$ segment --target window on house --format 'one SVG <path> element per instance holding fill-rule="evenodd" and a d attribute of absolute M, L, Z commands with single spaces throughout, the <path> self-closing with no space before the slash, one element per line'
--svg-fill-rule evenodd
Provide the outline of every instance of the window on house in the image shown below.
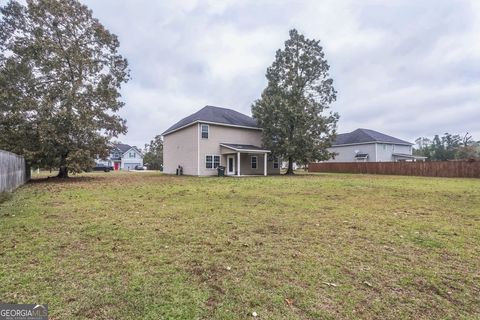
<path fill-rule="evenodd" d="M 135 158 L 136 156 L 135 152 L 130 152 L 129 155 L 130 158 Z"/>
<path fill-rule="evenodd" d="M 257 167 L 257 158 L 256 156 L 252 156 L 251 159 L 251 167 L 252 169 L 256 169 Z"/>
<path fill-rule="evenodd" d="M 209 126 L 205 124 L 202 124 L 201 127 L 201 137 L 204 139 L 208 139 L 209 135 Z"/>
<path fill-rule="evenodd" d="M 209 169 L 216 169 L 220 164 L 220 156 L 218 155 L 206 155 L 206 168 Z"/>
<path fill-rule="evenodd" d="M 207 155 L 206 158 L 206 168 L 209 169 L 213 168 L 213 157 L 211 155 Z"/>
<path fill-rule="evenodd" d="M 273 167 L 274 169 L 278 169 L 279 167 L 279 162 L 278 158 L 274 158 L 273 161 Z"/>
<path fill-rule="evenodd" d="M 217 168 L 220 164 L 220 156 L 216 155 L 214 155 L 213 158 L 214 159 L 213 162 L 214 168 Z"/>

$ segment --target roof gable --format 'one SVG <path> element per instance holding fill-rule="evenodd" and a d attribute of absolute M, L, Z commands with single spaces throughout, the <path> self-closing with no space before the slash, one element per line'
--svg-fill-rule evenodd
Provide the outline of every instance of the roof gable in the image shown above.
<path fill-rule="evenodd" d="M 131 149 L 131 146 L 126 144 L 118 143 L 119 144 L 114 144 L 114 147 L 118 149 L 122 154 L 126 152 L 130 149 Z"/>
<path fill-rule="evenodd" d="M 396 144 L 403 144 L 412 145 L 412 143 L 378 132 L 373 130 L 367 129 L 358 129 L 348 133 L 338 134 L 332 146 L 340 145 L 369 143 L 380 142 Z"/>
<path fill-rule="evenodd" d="M 114 148 L 115 148 L 123 154 L 124 154 L 130 150 L 132 150 L 132 149 L 138 153 L 138 154 L 142 155 L 142 153 L 136 146 L 132 146 L 125 144 L 117 143 L 119 144 L 114 144 Z"/>
<path fill-rule="evenodd" d="M 246 127 L 250 128 L 259 129 L 256 120 L 246 115 L 231 109 L 223 108 L 222 107 L 208 106 L 208 105 L 193 114 L 189 116 L 184 118 L 166 130 L 166 131 L 161 134 L 165 135 L 182 128 L 194 123 L 203 121 L 209 123 L 214 123 L 228 125 L 233 126 Z"/>

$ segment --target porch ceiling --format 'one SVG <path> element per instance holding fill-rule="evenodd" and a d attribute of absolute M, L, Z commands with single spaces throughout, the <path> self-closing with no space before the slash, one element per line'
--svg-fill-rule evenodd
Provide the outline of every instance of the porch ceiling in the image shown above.
<path fill-rule="evenodd" d="M 231 150 L 235 152 L 246 153 L 269 153 L 272 151 L 257 146 L 251 145 L 240 144 L 220 143 L 220 146 Z"/>

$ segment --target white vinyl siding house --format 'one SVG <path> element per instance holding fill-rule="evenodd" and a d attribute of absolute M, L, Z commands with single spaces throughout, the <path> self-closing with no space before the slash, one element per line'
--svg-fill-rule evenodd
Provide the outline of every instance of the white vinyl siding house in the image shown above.
<path fill-rule="evenodd" d="M 143 157 L 141 153 L 137 150 L 135 148 L 131 148 L 131 149 L 124 153 L 122 159 L 121 164 L 121 168 L 125 170 L 133 170 L 138 166 L 143 166 Z"/>
<path fill-rule="evenodd" d="M 96 159 L 95 162 L 109 167 L 113 167 L 114 170 L 134 170 L 137 165 L 143 167 L 143 154 L 136 147 L 124 144 L 115 144 L 112 149 L 108 158 L 106 159 Z"/>
<path fill-rule="evenodd" d="M 328 150 L 337 154 L 327 162 L 385 162 L 408 161 L 421 161 L 426 158 L 412 155 L 412 143 L 372 130 L 366 129 L 357 129 L 355 131 L 338 135 L 335 141 Z"/>

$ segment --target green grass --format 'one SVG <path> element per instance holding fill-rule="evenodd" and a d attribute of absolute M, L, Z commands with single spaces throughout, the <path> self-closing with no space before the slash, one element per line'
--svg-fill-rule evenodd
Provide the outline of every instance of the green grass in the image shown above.
<path fill-rule="evenodd" d="M 10 199 L 11 197 L 11 193 L 5 192 L 0 192 L 0 205 L 3 201 L 4 202 Z"/>
<path fill-rule="evenodd" d="M 28 183 L 0 205 L 0 301 L 16 303 L 49 303 L 50 319 L 249 319 L 253 310 L 263 319 L 480 319 L 480 180 L 328 174 L 250 178 L 205 178 L 164 176 L 156 173 L 92 173 L 75 177 L 66 182 L 52 180 Z"/>

